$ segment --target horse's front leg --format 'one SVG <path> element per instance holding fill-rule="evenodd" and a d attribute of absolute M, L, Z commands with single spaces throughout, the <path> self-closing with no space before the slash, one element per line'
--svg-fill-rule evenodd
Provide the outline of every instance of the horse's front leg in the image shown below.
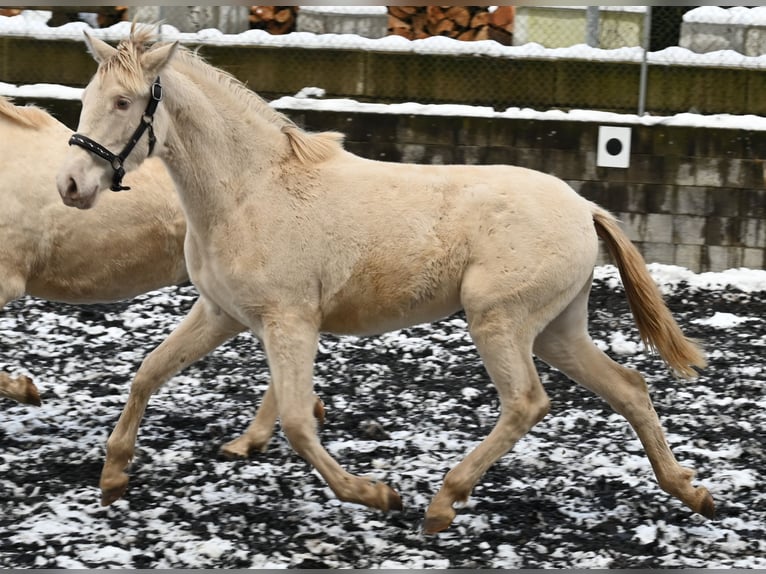
<path fill-rule="evenodd" d="M 267 318 L 262 322 L 263 333 L 262 338 L 272 377 L 272 384 L 282 428 L 293 449 L 320 473 L 340 500 L 358 503 L 385 511 L 401 509 L 401 499 L 398 493 L 383 483 L 353 475 L 344 470 L 323 448 L 318 438 L 315 412 L 316 396 L 313 392 L 313 365 L 318 342 L 318 330 L 316 325 L 295 315 L 284 315 L 274 318 Z"/>
<path fill-rule="evenodd" d="M 145 358 L 134 378 L 127 402 L 115 428 L 108 439 L 106 457 L 100 480 L 102 494 L 101 505 L 109 505 L 122 496 L 127 488 L 128 476 L 125 470 L 133 457 L 139 425 L 150 397 L 171 377 L 243 330 L 242 326 L 204 298 L 201 295 L 188 314 L 168 337 Z"/>

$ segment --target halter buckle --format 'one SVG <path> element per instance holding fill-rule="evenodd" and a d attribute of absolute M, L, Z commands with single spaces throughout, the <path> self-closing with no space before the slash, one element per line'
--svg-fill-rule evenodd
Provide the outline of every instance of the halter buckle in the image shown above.
<path fill-rule="evenodd" d="M 162 100 L 163 94 L 162 86 L 159 82 L 159 77 L 153 83 L 151 87 L 151 97 L 154 101 L 159 102 Z"/>

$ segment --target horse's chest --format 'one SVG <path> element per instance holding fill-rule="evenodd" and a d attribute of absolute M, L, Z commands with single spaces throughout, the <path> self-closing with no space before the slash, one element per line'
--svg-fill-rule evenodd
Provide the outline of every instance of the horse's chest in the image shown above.
<path fill-rule="evenodd" d="M 207 299 L 215 303 L 233 317 L 245 324 L 249 323 L 257 309 L 261 308 L 264 301 L 269 299 L 269 284 L 264 278 L 270 276 L 267 265 L 259 258 L 244 249 L 246 244 L 236 243 L 222 252 L 217 251 L 211 252 L 209 245 L 187 240 L 186 258 L 190 279 L 200 293 Z"/>
<path fill-rule="evenodd" d="M 229 269 L 230 265 L 212 253 L 198 242 L 187 237 L 186 254 L 186 261 L 190 279 L 203 296 L 220 304 L 220 302 L 233 299 L 232 286 L 236 279 Z"/>

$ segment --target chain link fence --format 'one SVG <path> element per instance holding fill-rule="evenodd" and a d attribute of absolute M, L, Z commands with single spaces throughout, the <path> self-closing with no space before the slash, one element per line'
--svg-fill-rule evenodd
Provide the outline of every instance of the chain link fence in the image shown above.
<path fill-rule="evenodd" d="M 343 50 L 357 49 L 358 37 L 376 39 L 399 35 L 412 39 L 445 36 L 476 46 L 476 55 L 454 50 L 455 43 L 429 43 L 428 53 L 444 52 L 434 76 L 489 91 L 497 84 L 497 95 L 489 100 L 495 108 L 557 106 L 556 100 L 542 101 L 539 93 L 552 90 L 551 72 L 555 62 L 558 83 L 567 78 L 576 86 L 578 78 L 598 76 L 581 90 L 600 91 L 598 102 L 607 111 L 659 114 L 677 113 L 679 109 L 646 98 L 652 91 L 652 73 L 680 69 L 688 79 L 710 68 L 723 68 L 733 71 L 764 69 L 766 59 L 766 7 L 618 6 L 516 6 L 489 7 L 269 6 L 62 6 L 33 8 L 38 16 L 32 33 L 40 38 L 43 23 L 52 31 L 72 21 L 83 21 L 94 27 L 108 27 L 120 21 L 162 22 L 183 32 L 193 33 L 214 28 L 225 34 L 239 34 L 258 28 L 276 36 L 306 32 L 319 35 L 315 46 L 336 49 L 340 66 Z M 500 78 L 507 79 L 509 59 L 535 66 L 534 74 L 523 76 L 528 88 L 514 90 L 511 101 Z M 24 7 L 0 8 L 0 36 L 29 33 L 24 27 Z M 695 99 L 703 101 L 722 86 L 709 82 L 702 89 L 692 81 L 696 93 L 683 95 L 690 103 L 684 111 L 696 111 Z M 455 64 L 470 56 L 481 58 L 483 64 L 472 73 L 471 66 Z M 588 107 L 589 94 L 584 93 L 575 103 Z M 635 103 L 624 104 L 624 93 L 636 94 Z M 469 95 L 453 103 L 476 104 Z M 509 47 L 510 51 L 494 50 L 488 46 Z M 286 65 L 283 74 L 299 73 Z M 393 78 L 405 87 L 408 78 Z M 337 74 L 353 74 L 339 66 Z M 397 94 L 389 92 L 388 100 L 397 100 Z M 13 58 L 13 54 L 0 54 L 0 58 Z M 702 107 L 707 114 L 718 111 Z M 49 81 L 42 74 L 36 81 Z M 14 31 L 13 22 L 19 22 L 19 29 Z M 606 97 L 613 90 L 613 101 Z M 225 49 L 237 51 L 236 45 Z"/>

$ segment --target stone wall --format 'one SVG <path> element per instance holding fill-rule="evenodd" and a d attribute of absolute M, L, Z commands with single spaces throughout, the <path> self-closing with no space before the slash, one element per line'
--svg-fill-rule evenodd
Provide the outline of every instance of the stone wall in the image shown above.
<path fill-rule="evenodd" d="M 630 165 L 627 169 L 596 167 L 598 124 L 587 122 L 338 112 L 303 110 L 283 110 L 298 123 L 311 131 L 336 130 L 346 134 L 346 148 L 358 155 L 379 160 L 422 163 L 515 164 L 554 174 L 569 182 L 577 191 L 615 213 L 648 261 L 680 265 L 696 271 L 717 271 L 735 267 L 766 268 L 766 186 L 764 182 L 764 159 L 766 155 L 766 132 L 669 126 L 632 126 Z M 79 112 L 79 102 L 60 100 L 37 101 L 74 129 Z M 605 255 L 600 262 L 610 262 Z"/>

